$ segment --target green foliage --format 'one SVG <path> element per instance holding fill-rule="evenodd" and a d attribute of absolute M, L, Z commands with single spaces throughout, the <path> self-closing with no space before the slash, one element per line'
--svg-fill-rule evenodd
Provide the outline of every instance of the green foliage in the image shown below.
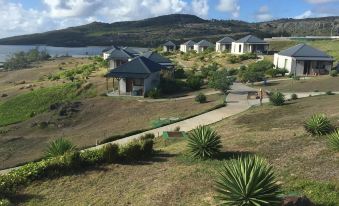
<path fill-rule="evenodd" d="M 111 163 L 116 162 L 119 158 L 119 146 L 117 144 L 113 144 L 109 143 L 105 145 L 104 145 L 102 149 L 103 160 L 107 163 Z"/>
<path fill-rule="evenodd" d="M 152 133 L 146 133 L 146 134 L 141 136 L 140 139 L 141 140 L 154 140 L 155 139 L 155 135 Z"/>
<path fill-rule="evenodd" d="M 218 194 L 217 198 L 225 205 L 261 206 L 267 205 L 268 206 L 281 205 L 282 201 L 279 196 L 281 193 L 280 188 L 277 184 L 272 168 L 264 159 L 257 156 L 250 156 L 246 157 L 240 157 L 237 159 L 233 159 L 226 162 L 219 172 L 219 176 L 216 183 L 216 187 Z"/>
<path fill-rule="evenodd" d="M 160 90 L 157 88 L 153 88 L 146 93 L 146 97 L 153 98 L 151 99 L 156 99 L 160 98 L 161 94 Z"/>
<path fill-rule="evenodd" d="M 174 72 L 174 77 L 178 79 L 182 79 L 186 78 L 186 74 L 184 69 L 182 68 L 176 68 Z"/>
<path fill-rule="evenodd" d="M 14 204 L 10 204 L 12 203 L 7 199 L 0 199 L 0 206 L 11 206 Z"/>
<path fill-rule="evenodd" d="M 285 102 L 285 98 L 284 94 L 283 94 L 280 92 L 272 92 L 269 96 L 269 100 L 271 103 L 272 104 L 275 106 L 280 106 L 284 104 Z"/>
<path fill-rule="evenodd" d="M 336 70 L 331 70 L 329 73 L 330 76 L 333 77 L 337 77 L 338 75 L 338 71 Z"/>
<path fill-rule="evenodd" d="M 36 48 L 34 49 L 32 49 L 27 52 L 19 52 L 12 55 L 4 64 L 4 69 L 9 70 L 14 70 L 26 68 L 28 67 L 34 62 L 46 60 L 50 58 L 50 55 L 44 50 L 45 51 L 40 51 Z"/>
<path fill-rule="evenodd" d="M 227 60 L 228 60 L 228 62 L 232 64 L 239 63 L 240 61 L 240 59 L 235 55 L 230 55 Z"/>
<path fill-rule="evenodd" d="M 127 144 L 120 147 L 119 152 L 119 156 L 124 160 L 130 161 L 134 161 L 138 159 L 142 156 L 142 147 L 139 140 L 134 140 Z"/>
<path fill-rule="evenodd" d="M 275 78 L 279 73 L 278 69 L 277 69 L 272 68 L 268 70 L 264 73 L 267 75 L 272 76 L 270 77 Z"/>
<path fill-rule="evenodd" d="M 32 113 L 39 114 L 48 110 L 50 105 L 57 103 L 67 102 L 83 96 L 87 97 L 89 90 L 78 90 L 81 85 L 80 83 L 69 83 L 67 84 L 45 88 L 36 89 L 28 93 L 18 95 L 6 101 L 0 102 L 0 126 L 7 125 L 19 122 L 26 120 L 30 118 Z"/>
<path fill-rule="evenodd" d="M 202 93 L 200 93 L 195 97 L 195 101 L 201 103 L 205 103 L 207 101 L 207 97 Z"/>
<path fill-rule="evenodd" d="M 86 165 L 94 165 L 99 164 L 104 162 L 104 160 L 103 149 L 98 149 L 94 150 L 86 150 L 80 153 L 80 156 L 83 161 L 83 164 Z"/>
<path fill-rule="evenodd" d="M 254 53 L 244 53 L 246 54 L 239 55 L 240 62 L 241 61 L 242 61 L 250 59 L 257 59 L 257 55 Z"/>
<path fill-rule="evenodd" d="M 334 150 L 339 152 L 339 130 L 336 130 L 328 136 L 328 144 L 330 148 Z"/>
<path fill-rule="evenodd" d="M 311 199 L 316 205 L 323 206 L 337 206 L 339 202 L 339 186 L 334 184 L 332 183 L 334 182 L 323 182 L 311 180 L 293 180 L 292 184 L 290 185 L 289 186 L 288 190 L 301 195 L 304 195 Z"/>
<path fill-rule="evenodd" d="M 304 127 L 307 132 L 314 136 L 317 135 L 319 136 L 324 135 L 331 133 L 334 129 L 334 128 L 330 121 L 326 116 L 325 114 L 313 114 L 309 119 L 304 122 Z"/>
<path fill-rule="evenodd" d="M 159 85 L 159 88 L 163 94 L 171 94 L 175 93 L 180 92 L 185 85 L 185 83 L 184 82 L 180 80 L 176 80 L 170 79 L 162 78 Z"/>
<path fill-rule="evenodd" d="M 235 80 L 235 78 L 231 76 L 229 76 L 229 73 L 226 69 L 218 71 L 212 73 L 208 80 L 209 87 L 219 90 L 225 94 L 227 94 L 228 91 Z"/>
<path fill-rule="evenodd" d="M 238 71 L 238 76 L 241 82 L 255 82 L 264 80 L 265 76 L 265 73 L 270 70 L 273 69 L 274 66 L 272 62 L 265 60 L 250 64 L 247 68 L 245 67 L 240 68 L 239 73 Z"/>
<path fill-rule="evenodd" d="M 213 74 L 213 72 L 217 71 L 219 69 L 219 65 L 218 64 L 214 62 L 213 64 L 209 65 L 206 67 L 202 67 L 201 69 L 201 73 L 203 78 L 206 78 Z"/>
<path fill-rule="evenodd" d="M 203 84 L 203 80 L 202 77 L 194 75 L 192 75 L 188 77 L 186 83 L 189 88 L 193 90 L 199 90 Z"/>
<path fill-rule="evenodd" d="M 294 93 L 291 95 L 291 99 L 293 100 L 297 100 L 298 99 L 298 95 Z"/>
<path fill-rule="evenodd" d="M 205 126 L 199 126 L 191 132 L 188 137 L 188 150 L 190 154 L 193 158 L 203 159 L 212 158 L 218 155 L 220 152 L 221 146 L 222 148 L 220 137 L 216 132 L 209 127 Z"/>
<path fill-rule="evenodd" d="M 48 78 L 50 80 L 66 79 L 72 81 L 72 82 L 76 79 L 88 79 L 91 74 L 98 69 L 97 64 L 95 61 L 93 64 L 84 65 L 75 68 L 62 71 L 57 74 L 53 75 L 49 75 Z M 101 67 L 105 67 L 105 61 L 103 62 L 98 63 Z"/>
<path fill-rule="evenodd" d="M 63 138 L 59 138 L 55 140 L 51 142 L 50 142 L 45 152 L 45 156 L 48 158 L 50 158 L 64 155 L 65 153 L 70 152 L 76 151 L 76 148 L 71 141 L 68 140 Z"/>

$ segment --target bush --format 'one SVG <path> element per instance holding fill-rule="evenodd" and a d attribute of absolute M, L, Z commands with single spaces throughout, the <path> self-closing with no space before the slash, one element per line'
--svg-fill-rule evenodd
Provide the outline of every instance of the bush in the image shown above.
<path fill-rule="evenodd" d="M 180 80 L 176 80 L 170 79 L 162 78 L 160 82 L 159 88 L 163 94 L 171 94 L 175 93 L 180 92 L 185 85 L 185 83 L 184 82 Z"/>
<path fill-rule="evenodd" d="M 336 94 L 331 91 L 327 91 L 326 94 L 327 95 L 334 95 Z"/>
<path fill-rule="evenodd" d="M 339 130 L 336 130 L 328 136 L 328 144 L 330 148 L 334 150 L 339 152 Z"/>
<path fill-rule="evenodd" d="M 113 144 L 109 143 L 105 145 L 104 145 L 102 149 L 103 159 L 106 163 L 111 163 L 116 162 L 119 158 L 119 146 L 117 144 Z"/>
<path fill-rule="evenodd" d="M 9 200 L 5 199 L 0 199 L 0 206 L 12 206 L 11 202 Z"/>
<path fill-rule="evenodd" d="M 265 74 L 271 76 L 273 78 L 277 76 L 279 74 L 280 74 L 278 69 L 270 68 L 272 69 L 267 70 Z"/>
<path fill-rule="evenodd" d="M 141 147 L 142 157 L 146 157 L 152 155 L 153 153 L 153 149 L 154 141 L 151 139 L 148 139 L 144 140 L 140 140 Z"/>
<path fill-rule="evenodd" d="M 81 157 L 83 163 L 88 166 L 93 165 L 99 164 L 103 162 L 104 162 L 103 151 L 103 149 L 96 149 L 94 150 L 86 150 L 80 153 L 80 157 Z"/>
<path fill-rule="evenodd" d="M 328 134 L 332 132 L 334 128 L 331 123 L 329 119 L 327 118 L 325 114 L 313 114 L 309 119 L 304 122 L 304 127 L 307 132 L 314 136 L 317 135 L 319 136 Z"/>
<path fill-rule="evenodd" d="M 246 53 L 239 56 L 240 61 L 242 61 L 250 59 L 257 59 L 257 55 L 254 53 Z"/>
<path fill-rule="evenodd" d="M 205 103 L 207 101 L 207 97 L 202 93 L 200 93 L 195 97 L 195 101 L 201 103 Z"/>
<path fill-rule="evenodd" d="M 248 157 L 242 157 L 226 162 L 220 171 L 218 179 L 216 183 L 216 187 L 218 194 L 217 198 L 221 201 L 222 204 L 229 205 L 242 205 L 247 206 L 264 205 L 277 206 L 282 204 L 282 199 L 278 196 L 281 195 L 280 188 L 278 185 L 271 166 L 262 158 L 255 156 L 250 156 Z"/>
<path fill-rule="evenodd" d="M 212 158 L 219 154 L 220 150 L 222 146 L 221 144 L 220 137 L 216 132 L 209 127 L 205 126 L 199 126 L 190 133 L 188 137 L 188 147 L 190 155 L 194 158 L 206 159 L 207 158 Z"/>
<path fill-rule="evenodd" d="M 338 71 L 336 70 L 331 70 L 329 73 L 330 76 L 333 77 L 337 77 L 338 75 Z"/>
<path fill-rule="evenodd" d="M 178 79 L 182 79 L 186 78 L 186 74 L 184 69 L 182 68 L 177 68 L 174 72 L 174 77 Z"/>
<path fill-rule="evenodd" d="M 297 100 L 298 98 L 297 94 L 293 93 L 291 96 L 292 101 L 293 100 Z"/>
<path fill-rule="evenodd" d="M 239 63 L 240 61 L 240 59 L 235 55 L 230 55 L 228 58 L 228 62 L 232 64 Z"/>
<path fill-rule="evenodd" d="M 250 64 L 247 68 L 245 67 L 241 67 L 238 73 L 238 78 L 239 76 L 240 81 L 245 82 L 252 82 L 263 81 L 265 77 L 265 73 L 269 70 L 273 69 L 274 66 L 272 62 L 264 60 L 254 63 Z"/>
<path fill-rule="evenodd" d="M 286 73 L 290 73 L 289 72 L 287 69 L 283 68 L 279 69 L 277 69 L 279 74 L 284 77 L 286 74 Z"/>
<path fill-rule="evenodd" d="M 76 150 L 76 147 L 68 140 L 63 138 L 59 138 L 49 143 L 49 145 L 47 148 L 45 152 L 45 156 L 48 158 L 54 157 L 61 156 L 68 152 L 71 152 Z"/>
<path fill-rule="evenodd" d="M 225 94 L 227 94 L 228 91 L 235 80 L 235 77 L 231 76 L 229 76 L 229 73 L 226 69 L 214 72 L 213 73 L 209 78 L 208 81 L 209 87 L 219 90 Z"/>
<path fill-rule="evenodd" d="M 206 67 L 202 67 L 201 70 L 202 77 L 206 78 L 210 76 L 211 74 L 219 69 L 219 65 L 218 64 L 214 62 L 214 63 Z"/>
<path fill-rule="evenodd" d="M 146 134 L 141 136 L 140 139 L 141 140 L 154 140 L 155 139 L 155 135 L 152 133 L 148 133 Z"/>
<path fill-rule="evenodd" d="M 188 87 L 193 90 L 199 90 L 203 84 L 203 80 L 200 76 L 192 75 L 188 77 L 186 82 Z"/>
<path fill-rule="evenodd" d="M 161 94 L 160 90 L 158 88 L 154 88 L 150 90 L 149 90 L 146 95 L 146 97 L 149 97 L 153 99 L 157 99 L 160 98 Z"/>
<path fill-rule="evenodd" d="M 121 146 L 119 150 L 119 154 L 122 159 L 123 160 L 130 161 L 134 161 L 141 157 L 142 155 L 142 151 L 140 143 L 138 140 L 135 140 L 125 145 Z"/>
<path fill-rule="evenodd" d="M 280 106 L 284 104 L 285 100 L 285 96 L 280 92 L 272 92 L 269 96 L 269 100 L 271 103 L 272 104 L 275 106 Z"/>

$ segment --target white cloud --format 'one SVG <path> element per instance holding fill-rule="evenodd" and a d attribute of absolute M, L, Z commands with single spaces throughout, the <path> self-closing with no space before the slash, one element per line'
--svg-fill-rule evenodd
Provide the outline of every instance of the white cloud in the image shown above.
<path fill-rule="evenodd" d="M 326 3 L 339 2 L 339 0 L 304 0 L 307 2 L 313 4 L 322 4 Z"/>
<path fill-rule="evenodd" d="M 197 15 L 203 17 L 207 17 L 209 10 L 208 0 L 192 0 L 192 12 Z"/>
<path fill-rule="evenodd" d="M 217 5 L 216 9 L 220 11 L 225 12 L 231 13 L 234 18 L 235 18 L 239 17 L 240 13 L 240 7 L 238 1 L 239 0 L 219 0 L 219 4 Z"/>
<path fill-rule="evenodd" d="M 302 19 L 311 17 L 315 14 L 310 10 L 308 10 L 306 11 L 301 14 L 294 17 L 296 19 Z"/>
<path fill-rule="evenodd" d="M 273 17 L 268 7 L 269 6 L 263 5 L 265 6 L 261 6 L 257 12 L 255 16 L 258 21 L 267 21 L 272 20 Z"/>

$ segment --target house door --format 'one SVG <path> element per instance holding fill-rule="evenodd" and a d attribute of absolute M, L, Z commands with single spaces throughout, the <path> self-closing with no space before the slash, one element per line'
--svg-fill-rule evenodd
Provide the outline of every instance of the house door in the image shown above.
<path fill-rule="evenodd" d="M 304 70 L 303 74 L 306 74 L 304 75 L 309 74 L 310 74 L 311 61 L 304 61 Z"/>
<path fill-rule="evenodd" d="M 126 79 L 126 92 L 132 92 L 133 85 L 133 81 L 130 79 Z"/>

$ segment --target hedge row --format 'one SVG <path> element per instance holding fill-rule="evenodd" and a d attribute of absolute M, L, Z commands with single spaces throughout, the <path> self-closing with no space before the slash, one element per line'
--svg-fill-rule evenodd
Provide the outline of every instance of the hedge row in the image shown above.
<path fill-rule="evenodd" d="M 153 141 L 154 135 L 147 135 L 137 140 L 135 140 L 125 145 L 108 144 L 99 149 L 92 150 L 78 151 L 68 153 L 62 156 L 42 160 L 38 162 L 32 162 L 25 165 L 4 175 L 0 175 L 0 199 L 11 197 L 15 195 L 19 187 L 24 186 L 35 180 L 46 178 L 56 177 L 85 169 L 86 167 L 95 166 L 108 163 L 119 163 L 129 161 L 136 161 L 151 155 L 153 152 Z"/>

